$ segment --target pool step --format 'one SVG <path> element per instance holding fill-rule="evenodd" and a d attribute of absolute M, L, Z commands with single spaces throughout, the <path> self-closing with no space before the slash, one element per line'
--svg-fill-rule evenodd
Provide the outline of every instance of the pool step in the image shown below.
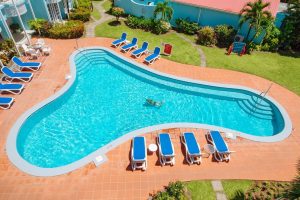
<path fill-rule="evenodd" d="M 244 111 L 250 115 L 251 115 L 257 118 L 268 120 L 272 120 L 274 118 L 274 114 L 272 110 L 261 110 L 260 108 L 252 106 L 253 107 L 249 107 L 249 104 L 245 102 L 249 101 L 246 99 L 242 100 L 240 100 L 239 99 L 238 104 L 243 110 Z"/>

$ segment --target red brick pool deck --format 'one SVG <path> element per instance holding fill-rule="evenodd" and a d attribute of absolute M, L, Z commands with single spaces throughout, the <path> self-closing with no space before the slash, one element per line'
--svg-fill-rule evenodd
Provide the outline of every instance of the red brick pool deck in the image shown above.
<path fill-rule="evenodd" d="M 0 199 L 26 200 L 43 199 L 134 199 L 147 199 L 149 193 L 161 189 L 171 180 L 181 180 L 185 181 L 203 179 L 243 179 L 266 180 L 275 180 L 290 181 L 296 174 L 296 165 L 300 157 L 300 97 L 277 84 L 273 84 L 269 95 L 278 101 L 287 111 L 292 121 L 294 130 L 290 137 L 281 142 L 271 143 L 259 143 L 240 138 L 236 140 L 228 140 L 230 149 L 236 151 L 229 163 L 221 163 L 213 162 L 211 158 L 204 158 L 202 164 L 190 166 L 184 163 L 184 158 L 179 139 L 180 131 L 194 131 L 201 146 L 207 143 L 204 136 L 205 130 L 195 129 L 178 129 L 162 130 L 171 132 L 176 154 L 176 165 L 172 167 L 168 166 L 162 167 L 158 164 L 158 155 L 148 155 L 148 168 L 145 172 L 139 171 L 131 172 L 129 165 L 130 140 L 126 142 L 106 154 L 110 160 L 97 168 L 91 163 L 82 168 L 67 174 L 54 177 L 36 177 L 28 175 L 19 170 L 9 161 L 5 151 L 5 144 L 10 129 L 19 116 L 34 105 L 51 96 L 66 83 L 65 77 L 69 72 L 69 65 L 68 61 L 70 54 L 76 49 L 76 40 L 45 40 L 52 48 L 51 56 L 42 58 L 44 62 L 42 69 L 35 73 L 33 80 L 26 84 L 26 88 L 21 95 L 3 95 L 7 96 L 13 96 L 17 99 L 10 110 L 0 111 Z M 163 72 L 193 79 L 246 86 L 261 91 L 267 89 L 271 82 L 262 78 L 253 75 L 232 71 L 220 69 L 204 68 L 176 63 L 165 59 L 161 59 L 152 65 L 147 66 Z M 99 46 L 109 47 L 111 40 L 102 38 L 78 39 L 78 47 Z M 155 142 L 155 133 L 146 135 L 148 144 Z M 113 49 L 123 55 L 119 50 Z"/>

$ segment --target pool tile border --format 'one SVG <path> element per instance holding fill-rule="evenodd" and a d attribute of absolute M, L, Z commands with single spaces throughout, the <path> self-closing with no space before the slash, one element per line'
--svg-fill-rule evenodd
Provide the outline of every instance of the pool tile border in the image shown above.
<path fill-rule="evenodd" d="M 54 176 L 61 175 L 82 167 L 91 162 L 98 156 L 100 155 L 106 158 L 105 154 L 116 147 L 132 138 L 132 137 L 163 129 L 176 128 L 200 128 L 209 130 L 214 129 L 224 132 L 231 132 L 235 133 L 239 136 L 251 140 L 261 142 L 275 142 L 282 141 L 290 135 L 292 131 L 292 124 L 289 116 L 285 109 L 271 97 L 267 96 L 265 98 L 272 102 L 279 110 L 283 117 L 285 125 L 283 131 L 273 136 L 262 137 L 250 135 L 225 128 L 211 125 L 195 123 L 171 123 L 152 126 L 147 127 L 130 132 L 102 147 L 83 158 L 70 164 L 61 167 L 51 168 L 42 168 L 31 164 L 22 158 L 17 151 L 16 143 L 19 130 L 24 122 L 29 117 L 35 112 L 64 94 L 72 85 L 76 78 L 75 56 L 79 53 L 86 50 L 103 50 L 121 58 L 121 59 L 142 69 L 161 76 L 190 83 L 201 84 L 219 87 L 239 89 L 249 91 L 259 95 L 259 91 L 246 87 L 229 84 L 223 84 L 184 78 L 160 72 L 156 70 L 148 68 L 145 68 L 145 66 L 123 56 L 107 48 L 98 46 L 94 46 L 92 47 L 80 48 L 73 52 L 69 58 L 70 66 L 70 76 L 65 78 L 69 80 L 60 90 L 50 97 L 28 110 L 18 118 L 18 119 L 11 129 L 6 144 L 6 152 L 11 162 L 19 169 L 28 174 L 35 176 Z"/>

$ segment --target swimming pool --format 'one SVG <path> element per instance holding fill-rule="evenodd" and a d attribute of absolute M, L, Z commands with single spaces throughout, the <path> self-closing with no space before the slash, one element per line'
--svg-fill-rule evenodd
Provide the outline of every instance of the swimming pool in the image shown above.
<path fill-rule="evenodd" d="M 91 161 L 94 156 L 109 150 L 118 144 L 114 141 L 124 142 L 124 138 L 129 139 L 134 135 L 169 127 L 198 127 L 236 132 L 243 137 L 258 141 L 264 141 L 269 142 L 282 140 L 290 134 L 291 130 L 290 120 L 284 109 L 271 98 L 261 99 L 255 90 L 222 85 L 202 83 L 191 80 L 181 79 L 163 74 L 147 69 L 131 60 L 120 57 L 110 50 L 103 48 L 89 48 L 76 51 L 70 58 L 72 76 L 65 87 L 54 96 L 27 112 L 17 121 L 10 134 L 7 143 L 8 156 L 16 166 L 30 174 L 48 175 L 51 170 L 55 171 L 51 175 L 65 173 Z M 148 106 L 145 101 L 147 97 L 164 103 L 160 108 Z"/>

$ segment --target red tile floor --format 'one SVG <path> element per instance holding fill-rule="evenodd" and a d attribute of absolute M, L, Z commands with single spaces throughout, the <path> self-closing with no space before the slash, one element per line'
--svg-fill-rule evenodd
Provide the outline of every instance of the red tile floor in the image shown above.
<path fill-rule="evenodd" d="M 92 163 L 70 173 L 54 177 L 41 178 L 28 175 L 17 169 L 8 159 L 5 152 L 5 142 L 10 129 L 18 117 L 29 108 L 52 95 L 66 83 L 65 77 L 69 72 L 69 65 L 68 60 L 70 55 L 76 48 L 76 40 L 51 40 L 47 39 L 46 43 L 50 45 L 52 49 L 51 56 L 39 58 L 44 62 L 42 69 L 35 73 L 33 80 L 26 84 L 26 88 L 21 95 L 15 95 L 16 101 L 10 110 L 0 111 L 0 199 L 28 199 L 32 200 L 37 199 L 115 199 L 147 199 L 149 193 L 163 188 L 169 181 L 176 180 L 219 179 L 244 179 L 267 180 L 280 180 L 287 181 L 292 179 L 296 173 L 296 164 L 300 156 L 300 100 L 299 96 L 276 84 L 271 89 L 269 95 L 278 101 L 288 112 L 291 118 L 294 130 L 290 137 L 281 142 L 271 143 L 259 143 L 240 138 L 236 140 L 228 140 L 230 149 L 236 151 L 229 163 L 221 163 L 213 162 L 211 158 L 204 158 L 202 164 L 190 166 L 185 163 L 179 137 L 180 131 L 194 131 L 198 140 L 202 146 L 207 143 L 204 136 L 206 130 L 194 129 L 180 129 L 160 130 L 171 133 L 176 153 L 176 166 L 159 167 L 157 155 L 148 155 L 148 168 L 145 172 L 139 171 L 132 172 L 129 167 L 130 141 L 125 142 L 108 153 L 109 161 L 97 168 Z M 204 68 L 176 63 L 165 59 L 161 59 L 152 65 L 147 66 L 163 72 L 194 79 L 247 86 L 261 91 L 267 89 L 271 81 L 252 75 L 228 70 L 208 68 Z M 78 47 L 103 46 L 110 48 L 111 39 L 101 38 L 87 38 L 77 40 Z M 155 142 L 156 133 L 146 134 L 148 144 Z M 118 49 L 113 49 L 121 54 Z M 137 62 L 143 62 L 140 58 Z"/>

